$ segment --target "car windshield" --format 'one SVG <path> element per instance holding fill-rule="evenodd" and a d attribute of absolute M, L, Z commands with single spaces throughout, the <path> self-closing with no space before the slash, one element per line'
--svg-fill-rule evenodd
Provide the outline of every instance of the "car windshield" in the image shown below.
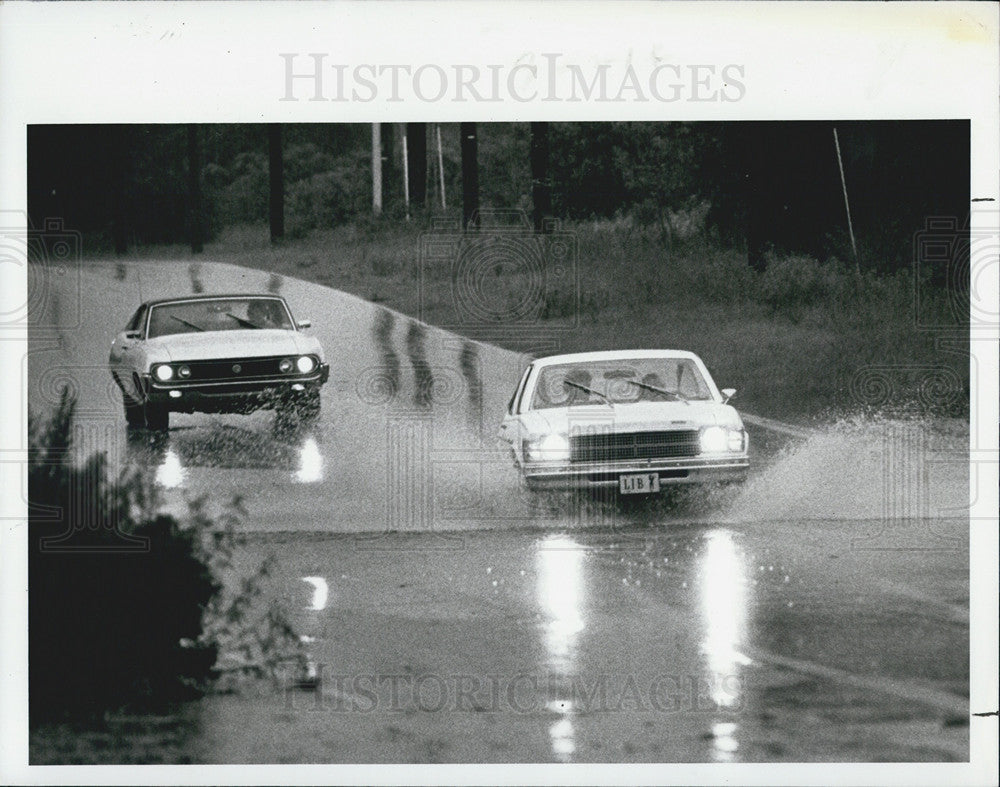
<path fill-rule="evenodd" d="M 148 338 L 153 338 L 175 334 L 216 331 L 253 330 L 268 328 L 291 329 L 292 325 L 287 309 L 279 298 L 232 298 L 179 302 L 153 305 L 150 317 Z"/>
<path fill-rule="evenodd" d="M 712 396 L 709 387 L 694 361 L 687 358 L 632 358 L 545 366 L 541 371 L 532 397 L 531 410 L 586 404 L 615 404 L 622 403 L 709 400 Z"/>

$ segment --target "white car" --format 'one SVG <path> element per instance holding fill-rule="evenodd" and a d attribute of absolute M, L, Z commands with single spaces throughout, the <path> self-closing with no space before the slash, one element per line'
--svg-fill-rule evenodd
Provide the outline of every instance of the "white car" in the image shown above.
<path fill-rule="evenodd" d="M 508 445 L 529 489 L 581 489 L 611 487 L 623 494 L 653 494 L 667 485 L 743 481 L 748 471 L 748 436 L 738 412 L 727 403 L 736 390 L 719 391 L 702 361 L 691 352 L 667 350 L 625 350 L 559 355 L 537 359 L 528 366 L 511 398 L 500 431 L 501 442 Z"/>
<path fill-rule="evenodd" d="M 301 331 L 311 325 L 308 321 L 295 322 L 284 299 L 274 295 L 207 295 L 148 301 L 140 306 L 112 344 L 109 361 L 111 372 L 123 395 L 127 425 L 160 430 L 168 428 L 169 412 L 249 412 L 264 408 L 291 408 L 305 417 L 316 417 L 320 407 L 320 389 L 330 375 L 319 340 Z"/>

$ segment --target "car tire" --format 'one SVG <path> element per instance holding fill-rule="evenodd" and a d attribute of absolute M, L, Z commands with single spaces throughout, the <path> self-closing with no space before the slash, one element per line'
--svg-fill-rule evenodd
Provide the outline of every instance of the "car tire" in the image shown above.
<path fill-rule="evenodd" d="M 140 404 L 133 403 L 126 397 L 124 401 L 124 411 L 127 427 L 131 429 L 140 429 L 146 425 L 144 407 Z"/>
<path fill-rule="evenodd" d="M 169 426 L 169 410 L 163 405 L 148 402 L 143 406 L 145 425 L 148 429 L 156 431 L 166 431 Z"/>

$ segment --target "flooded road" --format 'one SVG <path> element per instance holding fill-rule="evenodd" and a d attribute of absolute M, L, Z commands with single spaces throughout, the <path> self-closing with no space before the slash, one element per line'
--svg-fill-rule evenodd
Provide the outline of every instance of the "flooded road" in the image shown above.
<path fill-rule="evenodd" d="M 90 270 L 73 281 L 50 286 L 35 315 L 28 366 L 28 400 L 36 411 L 55 404 L 61 384 L 75 388 L 82 449 L 106 451 L 114 468 L 139 468 L 154 476 L 168 507 L 183 512 L 186 499 L 203 495 L 217 508 L 238 494 L 245 508 L 240 564 L 276 559 L 264 595 L 287 612 L 304 641 L 312 673 L 306 682 L 295 664 L 279 680 L 252 684 L 187 705 L 153 737 L 151 759 L 192 762 L 580 762 L 963 761 L 969 757 L 969 489 L 967 435 L 961 425 L 868 420 L 836 424 L 789 442 L 752 429 L 757 452 L 754 474 L 743 488 L 628 504 L 568 495 L 529 495 L 494 442 L 497 426 L 525 362 L 521 356 L 455 336 L 330 289 L 231 266 L 144 263 Z M 284 430 L 267 411 L 247 416 L 173 415 L 166 436 L 126 435 L 121 403 L 105 366 L 111 339 L 141 299 L 182 292 L 266 291 L 285 295 L 297 319 L 311 319 L 332 367 L 318 423 Z M 39 761 L 115 761 L 137 756 L 127 730 L 102 748 L 68 754 L 41 741 L 33 750 Z"/>
<path fill-rule="evenodd" d="M 795 526 L 770 523 L 760 529 L 697 524 L 621 532 L 467 533 L 446 547 L 426 536 L 388 537 L 375 544 L 350 536 L 262 537 L 255 549 L 280 553 L 282 566 L 273 586 L 308 637 L 319 683 L 310 687 L 276 686 L 257 696 L 217 696 L 202 703 L 195 759 L 216 762 L 458 762 L 493 761 L 576 762 L 694 762 L 962 760 L 966 755 L 967 623 L 956 612 L 962 597 L 912 597 L 909 574 L 930 574 L 961 594 L 962 563 L 943 553 L 895 560 L 873 579 L 871 562 L 843 549 L 855 526 L 828 522 L 809 548 L 774 546 L 801 537 Z"/>
<path fill-rule="evenodd" d="M 32 317 L 27 376 L 29 409 L 39 412 L 54 409 L 64 385 L 78 394 L 77 421 L 81 453 L 103 450 L 114 467 L 159 465 L 179 506 L 182 496 L 206 494 L 219 503 L 231 494 L 242 494 L 247 509 L 246 530 L 283 530 L 291 521 L 294 529 L 326 531 L 421 531 L 458 525 L 487 527 L 524 521 L 526 507 L 501 492 L 518 485 L 508 456 L 497 451 L 495 429 L 526 362 L 523 356 L 442 332 L 363 300 L 319 286 L 230 265 L 135 262 L 126 268 L 95 266 L 78 275 L 43 279 L 46 291 Z M 310 433 L 282 433 L 270 411 L 242 416 L 173 413 L 168 438 L 144 442 L 127 438 L 120 395 L 106 368 L 110 343 L 141 300 L 179 293 L 276 292 L 286 297 L 296 319 L 313 321 L 309 332 L 322 342 L 332 374 L 322 391 L 322 415 Z"/>

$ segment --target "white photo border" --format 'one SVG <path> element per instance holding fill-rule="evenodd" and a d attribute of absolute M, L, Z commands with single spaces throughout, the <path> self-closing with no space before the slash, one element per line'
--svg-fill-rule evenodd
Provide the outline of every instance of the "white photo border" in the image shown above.
<path fill-rule="evenodd" d="M 971 123 L 971 195 L 982 209 L 974 212 L 972 230 L 995 231 L 999 225 L 997 173 L 1000 169 L 998 10 L 997 3 L 565 2 L 307 2 L 9 2 L 0 4 L 0 207 L 5 217 L 26 213 L 26 128 L 33 123 L 276 122 L 651 120 L 969 119 Z M 238 766 L 27 766 L 26 527 L 6 518 L 0 528 L 0 698 L 0 780 L 9 783 L 511 783 L 896 783 L 901 784 L 984 783 L 996 775 L 997 717 L 973 717 L 970 731 L 971 765 L 788 765 Z M 972 713 L 997 710 L 997 528 L 977 527 L 971 532 Z M 973 447 L 986 452 L 973 516 L 995 521 L 997 513 L 998 325 L 973 324 L 973 359 L 981 384 L 971 422 Z M 26 381 L 11 373 L 2 375 L 2 450 L 24 452 Z M 347 91 L 308 101 L 312 82 L 295 79 L 289 101 L 285 53 L 303 71 L 316 53 L 325 65 L 343 65 Z M 379 80 L 371 100 L 355 78 L 357 66 L 406 66 L 427 82 L 404 81 L 398 93 Z M 454 66 L 478 66 L 483 96 L 497 73 L 501 100 L 458 99 Z M 606 65 L 614 86 L 604 98 L 573 100 L 571 64 L 591 77 Z M 996 315 L 999 267 L 995 255 L 976 276 L 987 314 Z M 12 331 L 0 340 L 4 371 L 21 369 L 27 333 Z M 680 73 L 686 82 L 676 100 L 653 96 L 656 75 Z M 22 492 L 5 480 L 2 515 L 26 518 Z M 26 270 L 4 265 L 2 287 L 26 298 Z M 440 70 L 451 81 L 440 99 L 432 82 Z M 640 88 L 620 89 L 630 66 Z M 545 68 L 555 64 L 554 89 Z"/>

